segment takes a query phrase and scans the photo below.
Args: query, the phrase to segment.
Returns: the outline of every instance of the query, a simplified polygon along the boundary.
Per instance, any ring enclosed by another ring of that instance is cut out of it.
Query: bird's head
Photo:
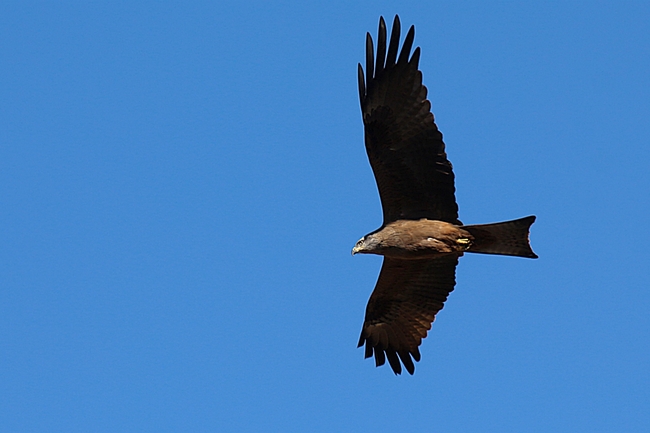
[[[374,235],[370,234],[362,238],[357,242],[352,250],[352,256],[358,253],[367,254],[372,254],[379,245],[379,240]]]

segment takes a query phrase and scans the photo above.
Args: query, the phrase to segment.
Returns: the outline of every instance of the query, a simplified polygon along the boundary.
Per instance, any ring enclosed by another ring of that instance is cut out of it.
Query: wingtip
[[[402,371],[402,367],[397,354],[395,351],[390,350],[386,350],[385,353],[390,365],[392,369],[396,375],[400,375]]]
[[[378,76],[384,69],[385,60],[386,52],[386,25],[384,19],[380,15],[379,29],[378,27],[377,47],[376,59],[375,72],[375,76]]]
[[[409,30],[406,36],[402,45],[402,50],[399,57],[397,63],[400,64],[408,63],[410,54],[414,40],[415,34],[415,28],[413,24]]]
[[[399,46],[399,42],[401,30],[400,20],[398,15],[395,15],[392,28],[391,33],[386,60],[386,69],[394,65],[397,58],[397,54]]]
[[[363,109],[363,106],[366,93],[366,86],[364,76],[364,71],[362,66],[360,62],[358,65],[358,80],[359,94],[360,102]]]
[[[374,47],[372,37],[368,31],[366,37],[366,82],[370,83],[374,75]]]

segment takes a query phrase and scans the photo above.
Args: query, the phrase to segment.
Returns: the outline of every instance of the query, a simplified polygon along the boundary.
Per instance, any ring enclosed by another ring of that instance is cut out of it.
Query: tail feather
[[[475,238],[471,246],[468,251],[477,253],[506,255],[533,258],[539,257],[533,252],[529,243],[529,230],[536,218],[535,216],[529,216],[521,219],[497,223],[480,225],[473,225],[463,226],[462,228],[468,231]]]

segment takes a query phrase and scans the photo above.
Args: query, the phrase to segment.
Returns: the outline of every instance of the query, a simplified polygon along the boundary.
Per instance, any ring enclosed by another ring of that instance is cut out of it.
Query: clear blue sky
[[[650,5],[646,2],[487,2],[377,1],[269,2],[197,2],[2,2],[0,17],[0,426],[6,432],[339,432],[382,431],[489,432],[650,432],[650,233]],[[456,288],[423,344],[415,375],[395,377],[388,367],[376,368],[356,347],[366,304],[380,268],[380,257],[349,255],[356,240],[381,225],[381,207],[365,152],[356,81],[357,62],[363,61],[365,31],[375,35],[380,14],[390,20],[399,12],[404,29],[415,23],[425,84],[455,172],[460,216],[465,223],[484,223],[537,214],[531,239],[539,260],[473,255],[461,258]]]

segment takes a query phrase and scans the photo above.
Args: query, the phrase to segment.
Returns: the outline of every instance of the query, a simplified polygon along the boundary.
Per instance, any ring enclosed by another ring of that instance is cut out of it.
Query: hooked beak
[[[360,248],[356,246],[352,249],[351,254],[353,256],[358,253],[359,253],[360,249]]]

